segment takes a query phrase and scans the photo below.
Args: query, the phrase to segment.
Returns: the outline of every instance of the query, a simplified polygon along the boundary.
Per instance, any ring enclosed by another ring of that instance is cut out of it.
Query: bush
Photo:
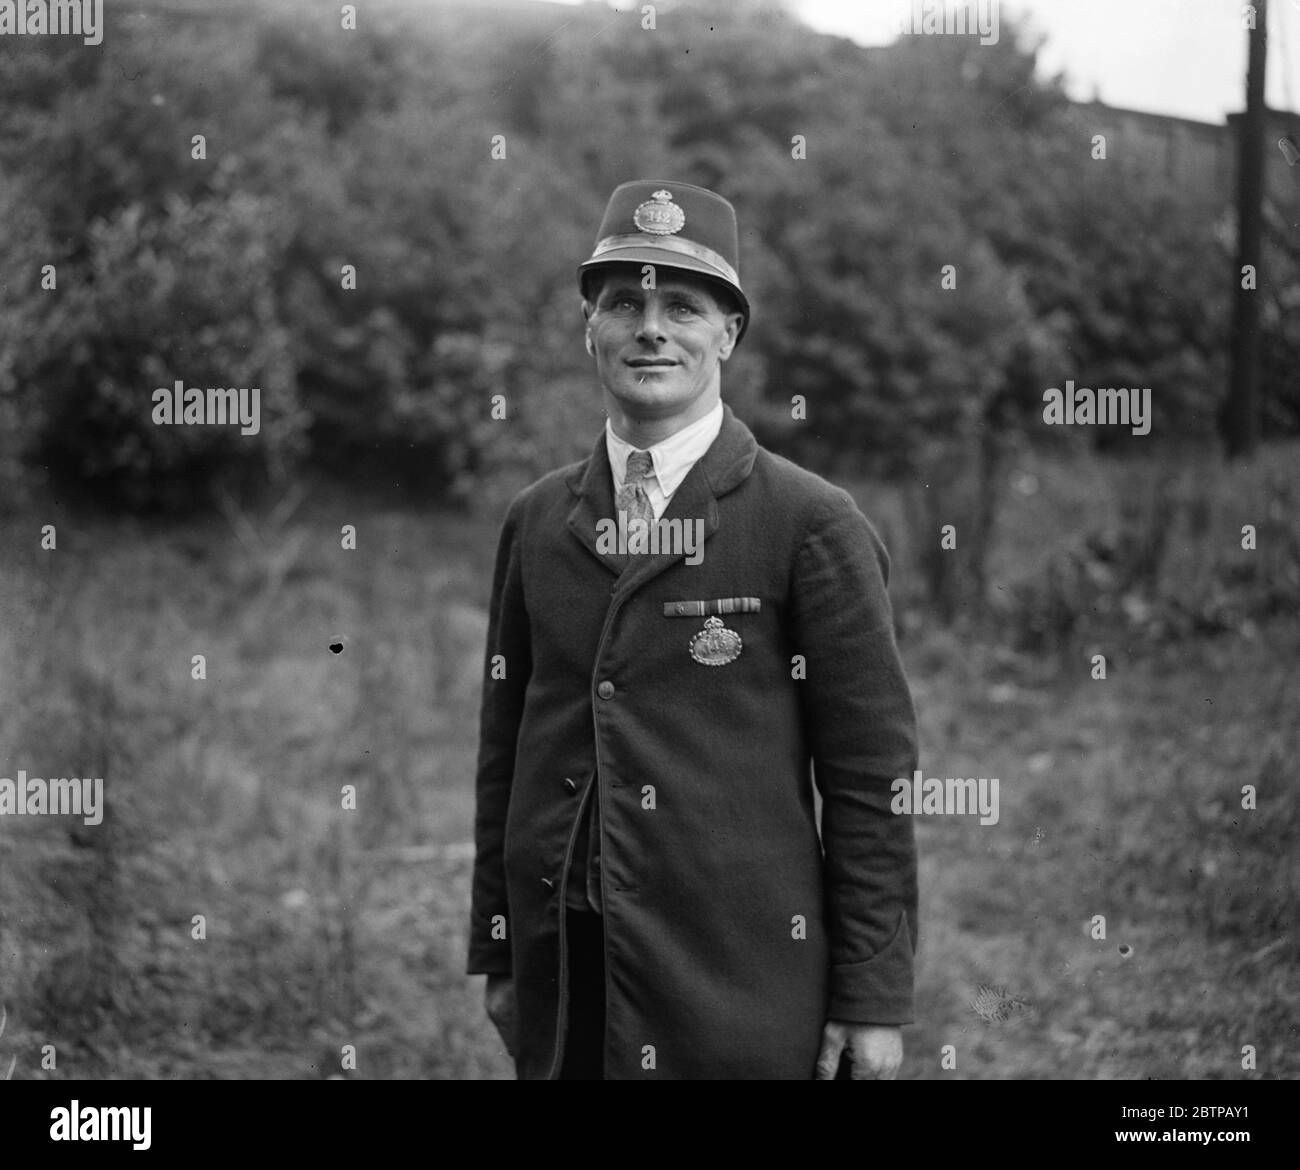
[[[245,194],[191,203],[179,195],[170,198],[162,215],[150,216],[136,204],[90,228],[88,262],[59,272],[58,296],[29,298],[23,346],[7,355],[22,421],[24,454],[59,475],[84,481],[99,497],[135,506],[150,504],[177,511],[202,503],[217,483],[243,490],[283,479],[301,451],[306,415],[299,409],[295,367],[271,291],[271,274],[277,262],[275,226],[267,203]],[[179,380],[187,387],[257,387],[260,391],[260,431],[244,436],[237,425],[156,425],[152,393]]]

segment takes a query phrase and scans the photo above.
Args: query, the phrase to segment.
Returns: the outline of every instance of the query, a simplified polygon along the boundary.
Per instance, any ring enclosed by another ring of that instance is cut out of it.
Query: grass
[[[3,520],[5,558],[0,586],[0,776],[102,773],[110,812],[97,829],[70,818],[5,818],[0,824],[0,999],[8,1011],[0,1061],[16,1078],[243,1077],[507,1078],[513,1072],[480,1007],[481,979],[463,976],[479,670],[495,524],[424,509],[395,509],[318,489],[295,514],[233,527],[221,519],[177,527],[29,512]],[[1298,1064],[1297,875],[1300,631],[1285,613],[1211,637],[1107,646],[1108,678],[1093,681],[1083,648],[1046,655],[933,627],[910,600],[903,651],[918,703],[925,775],[999,776],[1001,819],[919,818],[923,912],[916,1026],[908,1030],[905,1077],[1294,1077]],[[1090,461],[1034,464],[1041,491],[1013,494],[999,531],[993,588],[1039,572],[1047,535],[1079,532],[1078,505],[1106,476]],[[989,1023],[969,1006],[985,983],[1032,1003],[1032,1015]],[[901,515],[897,499],[872,491],[872,514]],[[909,553],[895,553],[899,595],[909,596]],[[39,528],[57,524],[57,551],[39,549]],[[357,525],[357,550],[341,548],[341,525]],[[1258,809],[1242,810],[1241,785],[1256,785]],[[1242,1045],[1255,1045],[1257,1069],[1241,1069]],[[956,1069],[940,1068],[943,1046],[956,1047]],[[1105,915],[1106,939],[1090,936],[1094,915]],[[190,677],[196,654],[205,655],[206,680]],[[1107,500],[1092,494],[1090,516],[1106,516]],[[344,1045],[356,1048],[356,1070],[343,1068]],[[346,786],[356,786],[356,811],[343,809]]]
[[[1272,630],[1268,654],[1258,642],[1222,640],[1128,664],[1101,682],[1081,670],[1075,679],[1043,683],[1028,662],[1021,672],[981,665],[918,678],[924,760],[944,762],[928,774],[1000,776],[1001,820],[990,828],[935,818],[919,824],[923,899],[919,1026],[911,1033],[912,1076],[1196,1078],[1289,1077],[1300,1071],[1294,1052],[1300,1018],[1292,973],[1300,953],[1293,926],[1300,890],[1294,851],[1300,811],[1294,776],[1299,639],[1291,623]],[[987,1024],[968,1007],[980,984],[1000,985],[1037,1007],[1033,1017],[1004,1026]],[[1258,785],[1258,810],[1241,809],[1241,785]],[[957,1048],[957,1069],[940,1071],[940,1050],[949,1043]],[[1256,1047],[1257,1073],[1242,1071],[1242,1045]],[[1105,939],[1093,938],[1094,915],[1105,918]]]

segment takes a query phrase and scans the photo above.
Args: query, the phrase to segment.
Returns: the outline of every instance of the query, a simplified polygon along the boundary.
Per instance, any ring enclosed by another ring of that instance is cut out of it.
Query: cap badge
[[[666,235],[675,233],[681,230],[685,223],[685,214],[681,208],[672,202],[672,194],[668,191],[662,189],[653,193],[652,198],[640,204],[633,213],[633,222],[641,232],[658,235]]]

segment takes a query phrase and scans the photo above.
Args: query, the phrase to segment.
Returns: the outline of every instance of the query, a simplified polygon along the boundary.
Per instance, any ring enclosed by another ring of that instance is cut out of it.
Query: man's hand
[[[832,1020],[827,1020],[824,1026],[821,1050],[817,1061],[815,1080],[835,1079],[842,1054],[846,1050],[851,1061],[851,1079],[895,1079],[901,1064],[903,1051],[901,1027],[896,1026],[864,1025]]]
[[[489,974],[486,981],[485,998],[485,1005],[488,1016],[498,1031],[509,1055],[514,1058],[516,1015],[516,999],[512,975]]]

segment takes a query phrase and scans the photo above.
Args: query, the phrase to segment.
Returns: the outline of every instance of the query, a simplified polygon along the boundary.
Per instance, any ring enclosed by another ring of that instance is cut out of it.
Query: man
[[[592,256],[579,267],[588,348],[603,388],[608,424],[589,459],[547,475],[512,501],[501,534],[492,591],[477,775],[476,859],[468,972],[487,974],[487,1006],[523,1078],[834,1078],[847,1060],[853,1079],[893,1078],[902,1059],[901,1025],[911,1021],[917,871],[910,818],[890,814],[891,782],[916,767],[914,712],[894,641],[883,545],[846,492],[762,448],[720,399],[721,370],[745,332],[751,311],[738,277],[735,209],[715,193],[683,183],[646,180],[622,184],[611,196]],[[823,797],[819,839],[812,780]]]

